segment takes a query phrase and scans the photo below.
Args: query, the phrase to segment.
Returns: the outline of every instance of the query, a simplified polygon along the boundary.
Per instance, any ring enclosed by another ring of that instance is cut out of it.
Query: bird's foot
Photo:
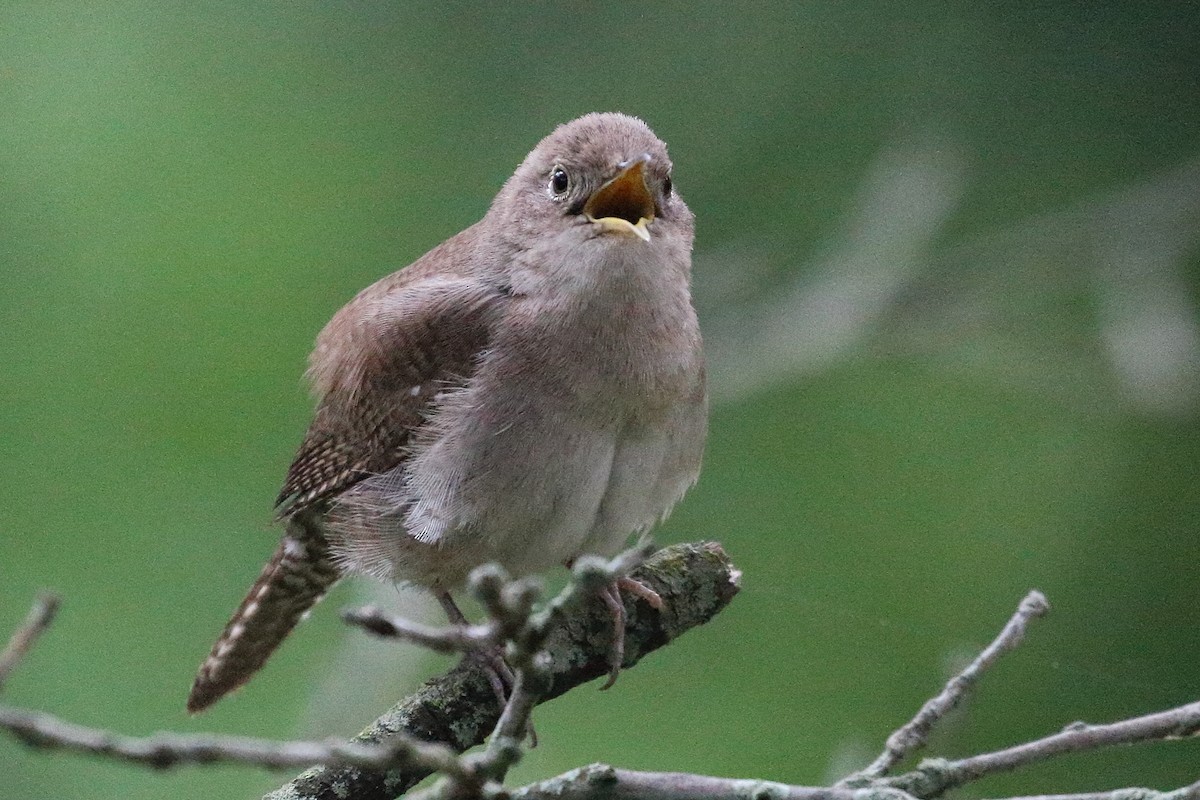
[[[486,677],[499,703],[503,706],[507,703],[515,683],[515,676],[511,668],[505,660],[502,648],[498,647],[469,650],[464,656],[464,660],[472,661],[479,665]]]
[[[659,594],[649,586],[634,578],[625,576],[618,579],[616,583],[618,590],[627,592],[645,601],[656,610],[663,610],[664,602]]]
[[[504,657],[504,649],[502,644],[468,650],[462,660],[473,662],[478,665],[488,681],[497,700],[502,708],[507,706],[515,686],[516,676]],[[469,625],[468,620],[447,592],[438,592],[437,596],[451,623],[455,625]],[[527,727],[530,747],[536,747],[538,739],[532,720],[528,720]]]
[[[606,690],[615,684],[623,665],[625,632],[627,617],[622,597],[622,590],[645,601],[656,610],[661,610],[664,604],[660,595],[648,585],[629,577],[622,577],[605,586],[599,592],[601,598],[608,607],[612,615],[613,631],[609,654],[610,669],[606,682],[601,686],[601,690]]]
[[[481,666],[498,700],[502,706],[506,704],[515,682],[514,673],[503,657],[503,650],[501,645],[467,651],[463,659],[473,661]],[[468,626],[469,622],[448,592],[441,591],[435,593],[451,624],[458,626]]]

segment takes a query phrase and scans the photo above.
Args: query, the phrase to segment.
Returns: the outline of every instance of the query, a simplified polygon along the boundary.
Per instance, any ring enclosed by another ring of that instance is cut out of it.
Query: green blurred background
[[[193,671],[275,543],[270,504],[311,411],[300,377],[313,337],[330,314],[362,287],[477,219],[522,156],[556,124],[595,109],[641,114],[671,146],[677,185],[698,216],[695,286],[712,362],[712,432],[703,479],[659,535],[660,540],[720,539],[745,571],[744,591],[722,617],[626,674],[612,692],[578,691],[538,710],[541,745],[513,775],[520,782],[600,759],[623,766],[822,783],[862,765],[959,663],[991,638],[1030,586],[1046,591],[1056,611],[939,733],[936,752],[958,756],[1048,733],[1073,720],[1103,721],[1196,700],[1200,679],[1200,17],[1193,4],[1091,3],[493,4],[37,3],[0,6],[0,501],[0,624],[15,625],[41,586],[66,595],[60,622],[10,683],[4,700],[137,735],[163,729],[285,737],[347,735],[447,662],[342,632],[335,609],[371,597],[426,614],[422,597],[360,582],[342,586],[248,688],[196,720],[182,712]],[[0,799],[255,797],[286,777],[231,766],[160,774],[81,758],[33,753],[0,738]],[[1147,784],[1164,789],[1196,780],[1197,743],[1184,741],[1080,757],[977,785],[972,794],[1084,791]]]

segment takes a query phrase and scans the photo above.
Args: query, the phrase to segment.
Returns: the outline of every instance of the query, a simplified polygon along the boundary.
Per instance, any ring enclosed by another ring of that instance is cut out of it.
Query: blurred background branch
[[[49,592],[41,592],[35,600],[24,622],[14,630],[0,656],[0,691],[2,691],[9,675],[19,664],[28,652],[53,622],[61,602],[57,595]]]

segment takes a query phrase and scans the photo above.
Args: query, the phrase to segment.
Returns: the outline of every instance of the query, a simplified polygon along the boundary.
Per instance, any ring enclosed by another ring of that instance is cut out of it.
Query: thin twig
[[[473,571],[469,580],[470,591],[487,613],[492,624],[498,627],[501,639],[512,640],[526,626],[534,604],[542,597],[542,585],[535,577],[515,580],[496,564],[487,564]]]
[[[509,769],[518,762],[522,754],[521,744],[532,729],[531,717],[533,709],[550,688],[549,656],[544,653],[536,653],[531,656],[521,652],[516,660],[516,677],[507,702],[489,738],[488,745],[481,758],[474,762],[481,773],[497,786],[501,785]]]
[[[0,691],[2,691],[11,672],[16,668],[38,639],[50,626],[62,602],[57,594],[50,592],[42,592],[36,598],[24,622],[14,631],[0,657]]]
[[[442,627],[427,626],[405,619],[374,606],[345,610],[340,614],[344,622],[382,638],[392,638],[404,640],[443,654],[471,651],[495,645],[501,640],[498,626],[492,622],[476,625],[453,625]]]
[[[1200,781],[1168,792],[1144,788],[1131,787],[1103,792],[1024,796],[1008,798],[1004,800],[1195,800],[1200,797]]]
[[[547,668],[543,665],[539,669],[526,666],[519,669],[509,699],[490,739],[497,744],[505,740],[519,742],[523,740],[528,729],[531,712],[548,686]]]
[[[1033,619],[1045,615],[1049,610],[1049,605],[1042,593],[1034,590],[1028,593],[1001,632],[968,666],[952,678],[938,695],[928,700],[911,720],[888,737],[884,750],[867,768],[841,781],[839,785],[855,785],[884,776],[897,764],[913,752],[924,747],[934,726],[963,700],[980,678],[1003,654],[1016,648],[1024,638],[1028,624]]]
[[[392,737],[387,743],[375,745],[340,741],[273,741],[253,738],[159,733],[149,737],[132,737],[68,722],[49,714],[0,706],[0,725],[28,745],[39,748],[59,749],[104,756],[157,768],[167,768],[191,764],[234,762],[276,769],[303,767],[315,763],[341,764],[373,769],[408,768],[458,773],[461,769],[457,752],[443,745],[424,742],[405,736]]]
[[[1008,771],[1064,754],[1148,741],[1176,739],[1196,735],[1200,730],[1200,701],[1172,709],[1108,724],[1092,725],[1075,724],[1058,733],[1033,741],[996,751],[956,760],[927,759],[910,772],[892,779],[891,785],[910,791],[918,788],[923,797],[934,797],[948,790],[991,774]]]
[[[483,783],[466,783],[452,776],[418,796],[432,800],[479,794],[484,787],[500,791],[507,772],[522,756],[522,741],[532,733],[531,711],[550,688],[550,656],[542,649],[553,625],[583,599],[594,596],[596,587],[611,583],[643,563],[651,551],[644,546],[623,552],[612,560],[585,560],[574,568],[571,581],[545,605],[553,610],[549,615],[534,615],[534,605],[541,595],[540,583],[529,581],[513,581],[492,566],[473,574],[471,584],[476,597],[488,612],[491,624],[503,631],[508,650],[506,660],[516,674],[505,706],[489,738],[488,745],[482,756],[464,759],[472,768],[470,772],[483,778]]]

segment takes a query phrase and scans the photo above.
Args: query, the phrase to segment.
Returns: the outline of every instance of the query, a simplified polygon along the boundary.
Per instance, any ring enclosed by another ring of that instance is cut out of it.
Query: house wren
[[[496,561],[515,575],[540,572],[588,553],[610,556],[665,516],[698,477],[706,429],[706,390],[701,338],[689,291],[694,216],[673,188],[667,148],[641,120],[618,113],[587,115],[558,128],[536,146],[505,184],[482,220],[362,292],[339,311],[319,334],[308,372],[319,405],[277,500],[283,540],[201,666],[188,699],[188,710],[200,711],[249,679],[308,610],[344,575],[365,574],[429,588],[453,611],[451,596],[475,566]],[[614,614],[614,671],[619,668],[623,619],[616,584],[604,593]]]

